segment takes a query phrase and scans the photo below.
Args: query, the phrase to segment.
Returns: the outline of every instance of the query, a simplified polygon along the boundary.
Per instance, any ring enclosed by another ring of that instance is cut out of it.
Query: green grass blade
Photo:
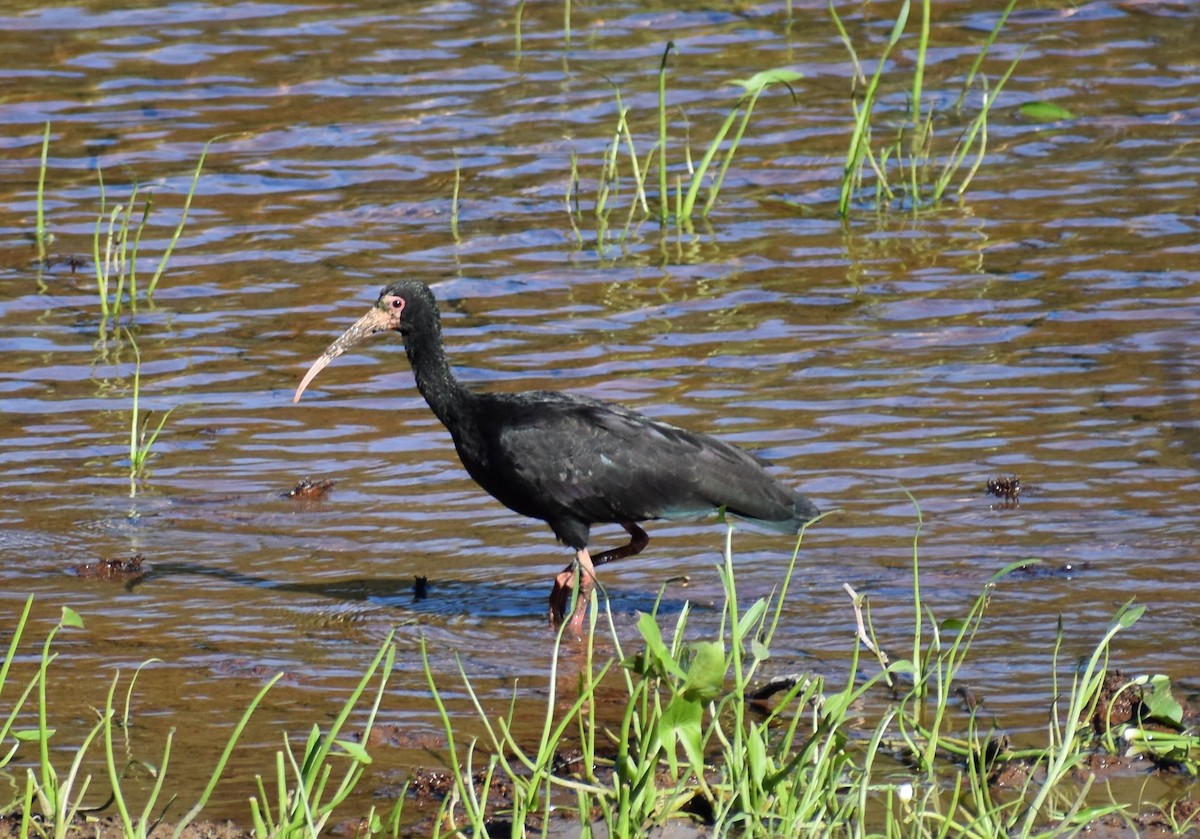
[[[107,694],[105,705],[102,711],[102,723],[104,734],[105,760],[113,797],[117,808],[120,821],[126,837],[134,837],[138,835],[134,828],[121,784],[121,780],[116,768],[113,741],[112,720],[115,715],[114,698],[120,675],[119,669],[114,675]]]
[[[97,281],[97,286],[100,302],[102,321],[109,317],[108,278],[102,258],[100,244],[106,207],[106,195],[102,170],[97,164],[97,175],[99,186],[100,209],[96,220],[93,237],[93,263]],[[102,322],[102,332],[104,327]]]
[[[923,84],[930,32],[931,12],[931,0],[923,0],[921,8],[922,12],[914,71],[911,98],[911,121],[914,131],[912,148],[915,157],[918,148],[924,145],[926,133],[922,128],[921,108]]]
[[[47,253],[46,249],[47,241],[44,212],[44,195],[45,181],[48,164],[48,153],[51,130],[51,125],[48,120],[45,124],[41,149],[40,163],[37,188],[35,237],[39,264],[45,264]]]
[[[136,342],[129,330],[125,327],[124,332],[133,350],[135,358],[133,381],[131,417],[129,439],[129,456],[132,472],[140,471],[140,462],[138,446],[138,427],[140,384],[140,376],[141,360],[140,351]]]
[[[682,222],[691,218],[698,193],[703,183],[704,177],[712,161],[736,119],[741,107],[741,99],[738,104],[732,109],[714,138],[707,148],[704,156],[692,175],[688,190],[682,204],[678,221]]]
[[[153,194],[147,194],[141,218],[135,232],[134,240],[129,259],[129,295],[131,303],[131,308],[136,308],[137,276],[137,262],[142,235],[146,227],[153,205]],[[132,205],[132,198],[130,204]]]
[[[455,174],[452,193],[451,217],[450,219],[452,236],[456,243],[461,241],[459,230],[460,190],[461,190],[461,165],[456,153],[455,156]]]
[[[1004,25],[1019,0],[1009,0],[996,24],[990,32],[979,52],[973,62],[954,105],[954,110],[959,110],[979,71],[982,64]]]
[[[870,136],[870,122],[878,89],[887,60],[903,33],[910,10],[910,0],[904,0],[893,27],[888,41],[879,59],[871,79],[866,85],[862,103],[857,107],[854,126],[843,172],[839,202],[838,215],[844,219],[848,214],[850,198],[866,154]],[[836,14],[833,4],[830,0],[829,9],[841,34],[845,32]],[[843,41],[854,55],[847,36]]]
[[[31,594],[27,598],[20,617],[17,619],[9,645],[4,658],[0,665],[0,694],[2,696],[8,673],[12,663],[15,659],[20,640],[27,624],[33,601],[35,595]],[[0,736],[0,741],[4,740]]]
[[[151,300],[164,270],[177,244],[186,223],[191,204],[196,191],[205,160],[213,143],[230,135],[222,135],[210,139],[204,146],[194,171],[190,187],[186,195],[180,219],[147,289],[147,300]]]
[[[283,677],[284,673],[278,673],[262,688],[246,709],[230,736],[225,748],[214,769],[206,786],[197,802],[178,823],[172,835],[172,839],[179,839],[189,824],[197,817],[209,800],[225,768],[240,737],[254,712],[272,687]]]
[[[658,143],[659,155],[659,197],[660,223],[665,224],[669,215],[668,182],[668,171],[669,157],[667,153],[666,85],[666,73],[670,52],[675,48],[674,41],[668,41],[661,58],[658,79],[658,129],[659,139]]]
[[[522,21],[525,4],[525,0],[518,0],[514,14],[514,52],[516,61],[519,65],[522,55]]]

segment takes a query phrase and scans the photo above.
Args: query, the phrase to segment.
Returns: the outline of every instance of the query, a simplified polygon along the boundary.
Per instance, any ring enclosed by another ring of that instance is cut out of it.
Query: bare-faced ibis
[[[550,600],[550,619],[558,624],[566,617],[577,566],[581,585],[570,628],[580,632],[597,565],[641,553],[649,539],[638,523],[653,519],[700,517],[722,510],[780,532],[795,533],[819,512],[812,503],[768,474],[762,461],[729,443],[654,420],[626,408],[581,396],[545,391],[514,393],[475,392],[455,378],[444,351],[438,306],[431,290],[423,282],[401,281],[383,289],[374,307],[328,347],[309,369],[296,391],[294,402],[327,364],[367,336],[389,329],[399,331],[420,392],[451,435],[462,464],[481,487],[514,512],[546,521],[560,541],[575,550],[575,561],[557,576]],[[621,524],[631,537],[628,544],[591,556],[588,550],[590,527],[602,523]]]

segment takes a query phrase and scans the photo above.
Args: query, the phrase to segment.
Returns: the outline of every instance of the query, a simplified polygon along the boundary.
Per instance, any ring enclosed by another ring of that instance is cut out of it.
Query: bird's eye
[[[401,298],[396,298],[391,301],[392,308],[398,310],[403,308],[404,302]]]

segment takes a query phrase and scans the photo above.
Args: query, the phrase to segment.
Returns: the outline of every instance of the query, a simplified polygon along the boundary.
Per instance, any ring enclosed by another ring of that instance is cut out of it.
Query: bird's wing
[[[680,429],[624,408],[580,397],[548,393],[507,406],[505,420],[494,443],[494,455],[508,459],[505,473],[512,476],[512,489],[589,522],[638,521],[654,518],[702,516],[722,507],[749,518],[771,521],[792,518],[794,493],[767,474],[758,460],[742,450],[714,438]],[[489,487],[505,504],[526,513],[510,500]],[[531,514],[548,519],[546,514],[532,510]]]

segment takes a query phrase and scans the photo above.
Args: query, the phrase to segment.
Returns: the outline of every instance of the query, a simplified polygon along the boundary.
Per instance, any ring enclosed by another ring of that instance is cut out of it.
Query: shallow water
[[[550,578],[569,558],[544,525],[512,515],[476,488],[459,466],[448,437],[416,393],[397,339],[378,338],[330,366],[297,406],[290,397],[307,365],[399,275],[435,282],[452,357],[466,382],[492,389],[556,388],[593,395],[756,449],[824,509],[841,509],[807,535],[770,672],[809,668],[840,681],[855,625],[842,583],[869,595],[880,636],[901,649],[909,635],[914,497],[920,503],[923,592],[941,617],[960,615],[998,568],[1028,556],[1045,564],[999,584],[966,677],[1015,737],[1043,728],[1051,643],[1061,615],[1067,659],[1090,650],[1121,603],[1133,597],[1149,611],[1115,646],[1122,670],[1169,673],[1186,694],[1196,690],[1200,412],[1200,133],[1199,20],[1188,3],[1101,3],[1017,10],[983,68],[992,85],[1023,46],[1026,52],[991,114],[987,156],[962,203],[919,215],[858,210],[847,225],[833,213],[850,124],[850,64],[821,3],[773,5],[675,11],[631,3],[575,8],[568,46],[560,6],[525,7],[517,52],[514,11],[462,3],[313,5],[257,3],[118,9],[100,1],[56,9],[17,1],[1,16],[0,402],[0,622],[6,639],[27,595],[37,595],[23,663],[68,604],[87,626],[61,635],[51,688],[62,750],[82,740],[113,676],[153,657],[134,690],[133,752],[151,761],[173,725],[180,800],[193,799],[242,709],[273,674],[281,671],[211,811],[244,819],[247,782],[270,769],[281,729],[298,734],[329,720],[393,626],[402,653],[380,715],[396,736],[378,752],[363,792],[387,799],[412,767],[438,763],[426,736],[440,731],[417,653],[420,637],[464,731],[474,730],[456,672],[457,655],[490,710],[503,710],[514,686],[534,703],[544,695],[553,639],[544,618]],[[696,160],[735,99],[726,81],[778,65],[803,71],[794,102],[781,90],[764,95],[710,217],[687,231],[639,222],[618,242],[634,192],[626,170],[604,242],[591,215],[601,158],[617,124],[616,84],[643,157],[655,139],[656,73],[666,39],[679,47],[670,60],[671,160],[681,161],[685,120]],[[601,571],[623,640],[663,586],[668,611],[692,599],[697,634],[717,626],[719,525],[657,523],[647,553]],[[103,323],[90,262],[102,169],[109,209],[137,183],[156,197],[137,278],[142,293],[176,224],[201,150],[214,136],[185,229],[152,302]],[[996,10],[966,2],[938,4],[927,90],[946,112]],[[741,529],[734,538],[743,599],[767,595],[789,564],[790,540]],[[131,499],[127,445],[134,353],[121,326],[139,342],[143,410],[173,410]],[[45,203],[56,266],[38,271],[31,246],[42,125],[53,125]],[[876,8],[852,6],[842,12],[864,59],[878,52],[891,24]],[[136,586],[78,576],[75,565],[143,555],[146,575]],[[894,57],[879,124],[902,118],[912,45]],[[303,476],[338,480],[329,498],[312,504],[281,497]],[[1054,100],[1079,116],[1050,126],[1021,118],[1019,104]],[[1012,473],[1023,482],[1019,508],[985,496],[987,479]],[[936,122],[938,150],[946,154],[965,121],[948,114]],[[580,175],[578,233],[567,212],[573,155]],[[457,237],[451,220],[456,166],[462,171]],[[616,543],[620,529],[597,529],[595,545]],[[414,576],[429,577],[428,597],[414,599]]]

